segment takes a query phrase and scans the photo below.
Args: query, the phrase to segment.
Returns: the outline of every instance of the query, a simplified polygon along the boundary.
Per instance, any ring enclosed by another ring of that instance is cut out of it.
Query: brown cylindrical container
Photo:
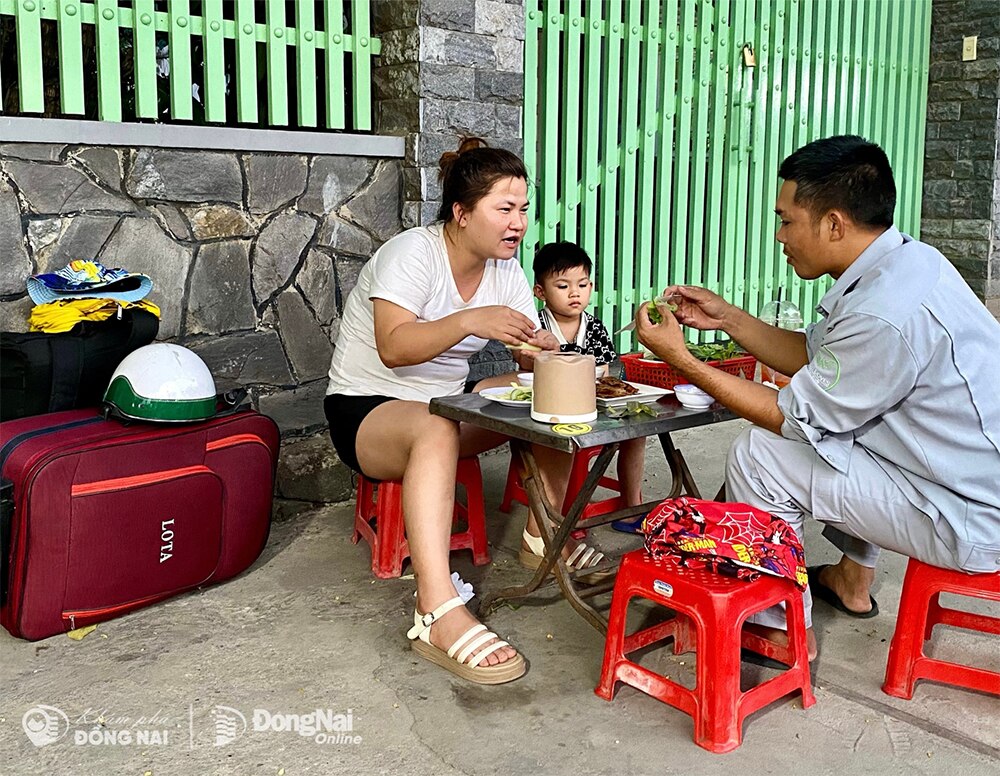
[[[566,353],[546,352],[535,355],[531,415],[533,420],[546,423],[570,423],[594,421],[597,416],[596,401],[595,356]]]

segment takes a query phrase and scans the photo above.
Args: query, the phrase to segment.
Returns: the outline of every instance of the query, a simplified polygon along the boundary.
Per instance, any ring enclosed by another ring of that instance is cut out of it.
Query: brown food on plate
[[[605,399],[616,398],[635,394],[639,393],[638,389],[627,383],[617,378],[611,377],[602,377],[597,379],[596,384],[596,397]]]

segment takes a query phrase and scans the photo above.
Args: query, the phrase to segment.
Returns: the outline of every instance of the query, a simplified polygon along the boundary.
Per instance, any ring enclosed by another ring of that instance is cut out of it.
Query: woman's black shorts
[[[358,430],[365,417],[378,406],[386,402],[396,400],[392,397],[380,396],[353,396],[338,394],[329,394],[324,401],[324,411],[329,424],[333,444],[341,460],[355,471],[362,473],[356,454],[356,442]]]

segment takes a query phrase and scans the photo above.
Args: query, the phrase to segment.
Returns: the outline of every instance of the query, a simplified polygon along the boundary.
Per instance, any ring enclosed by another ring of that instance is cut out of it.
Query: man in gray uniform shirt
[[[804,594],[811,660],[817,652],[810,618],[812,594],[853,616],[868,617],[878,612],[870,591],[880,547],[935,565],[972,573],[1000,571],[1000,326],[939,251],[897,231],[892,222],[897,193],[888,159],[880,147],[853,135],[811,142],[788,157],[780,167],[781,186],[775,210],[781,222],[776,237],[796,275],[808,281],[828,274],[836,281],[817,306],[820,319],[803,333],[778,329],[763,322],[703,288],[683,286],[666,289],[682,297],[677,311],[654,326],[642,307],[636,318],[639,341],[729,408],[755,424],[734,441],[726,466],[727,497],[756,506],[788,521],[802,537],[803,516],[810,515],[825,524],[823,535],[844,554],[838,564],[810,568],[810,589]],[[679,323],[700,329],[723,331],[763,363],[793,378],[780,392],[724,373],[695,360],[687,351]],[[776,607],[751,618],[759,632],[782,641],[785,614]]]

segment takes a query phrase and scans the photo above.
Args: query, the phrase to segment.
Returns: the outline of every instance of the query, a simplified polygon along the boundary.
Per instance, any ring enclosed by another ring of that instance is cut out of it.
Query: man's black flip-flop
[[[859,612],[847,608],[836,593],[830,588],[820,582],[819,575],[823,569],[827,568],[828,564],[808,567],[807,572],[810,590],[814,599],[822,600],[836,609],[846,614],[857,618],[864,619],[875,617],[880,610],[874,597],[870,596],[871,608],[868,612]]]

